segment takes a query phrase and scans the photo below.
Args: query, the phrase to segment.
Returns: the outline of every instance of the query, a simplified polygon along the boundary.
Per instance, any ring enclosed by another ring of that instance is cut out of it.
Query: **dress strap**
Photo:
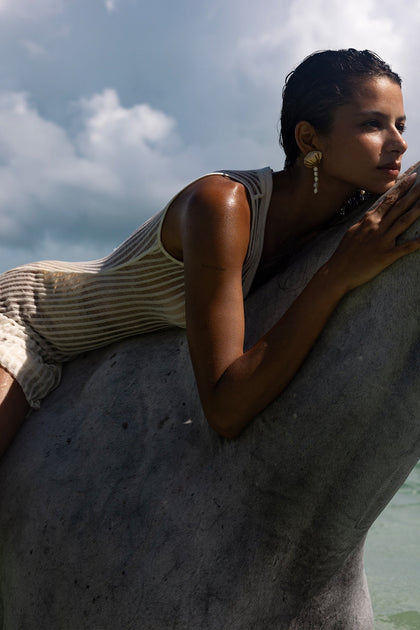
[[[272,170],[269,166],[261,169],[244,171],[228,170],[219,171],[219,173],[243,184],[246,188],[249,194],[251,205],[251,220],[250,239],[248,249],[243,267],[242,275],[243,293],[245,299],[250,290],[261,259],[264,241],[265,229],[267,214],[271,199],[273,185]]]

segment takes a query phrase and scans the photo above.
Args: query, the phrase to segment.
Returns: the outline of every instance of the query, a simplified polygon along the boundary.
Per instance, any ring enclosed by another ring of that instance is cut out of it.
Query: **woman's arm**
[[[420,216],[419,186],[407,191],[413,180],[402,183],[398,192],[392,195],[350,229],[333,256],[316,274],[282,318],[247,353],[243,351],[245,322],[242,288],[242,267],[248,247],[250,226],[250,212],[245,190],[240,184],[209,178],[203,180],[190,191],[183,206],[180,226],[185,273],[187,331],[190,351],[203,408],[210,425],[221,435],[230,438],[236,437],[256,415],[281,393],[295,375],[340,300],[348,291],[372,278],[396,259],[420,247],[420,239],[399,246],[395,246],[395,239]],[[415,202],[414,208],[406,211]]]

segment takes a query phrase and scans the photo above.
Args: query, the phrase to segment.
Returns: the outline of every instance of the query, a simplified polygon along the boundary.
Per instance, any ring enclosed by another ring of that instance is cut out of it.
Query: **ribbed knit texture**
[[[109,256],[95,261],[76,263],[45,261],[21,266],[0,275],[0,364],[10,372],[20,384],[31,406],[37,409],[41,399],[59,383],[62,363],[85,351],[103,346],[126,337],[174,326],[185,327],[184,271],[182,262],[175,259],[166,252],[161,241],[161,226],[172,199],[162,211],[147,221]],[[272,171],[268,168],[255,171],[228,171],[218,172],[246,185],[249,195],[252,213],[250,242],[243,270],[243,282],[244,298],[248,294],[260,260],[263,245],[266,216],[272,189]]]

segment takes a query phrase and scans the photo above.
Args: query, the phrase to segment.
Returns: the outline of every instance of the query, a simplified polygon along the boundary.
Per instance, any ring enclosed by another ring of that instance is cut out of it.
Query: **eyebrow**
[[[360,117],[370,117],[368,116],[375,117],[388,118],[388,117],[384,112],[371,110],[373,111],[364,111],[359,113]],[[406,121],[406,116],[404,113],[404,115],[397,118],[398,121]]]

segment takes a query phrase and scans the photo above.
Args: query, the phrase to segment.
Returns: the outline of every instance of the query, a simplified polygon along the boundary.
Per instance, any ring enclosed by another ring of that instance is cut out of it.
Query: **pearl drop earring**
[[[308,168],[313,168],[313,177],[314,179],[313,184],[313,188],[314,194],[317,194],[318,192],[319,172],[318,167],[322,159],[322,151],[311,151],[305,156],[304,161],[304,165]]]

